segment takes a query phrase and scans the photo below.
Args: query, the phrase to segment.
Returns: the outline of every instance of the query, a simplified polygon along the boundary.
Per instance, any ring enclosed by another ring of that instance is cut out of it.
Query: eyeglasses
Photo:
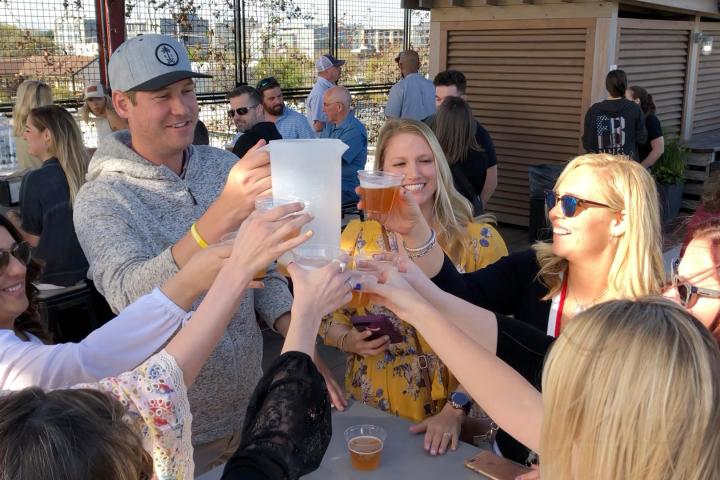
[[[29,243],[23,241],[15,244],[8,250],[0,249],[0,273],[3,273],[9,264],[11,255],[14,257],[24,265],[28,265],[32,257],[32,252]]]
[[[251,109],[255,108],[258,104],[247,107],[240,107],[236,109],[230,109],[228,110],[228,114],[230,118],[234,118],[235,113],[236,115],[242,116],[246,115]]]
[[[545,201],[548,212],[559,202],[564,216],[569,218],[577,215],[587,208],[593,207],[612,208],[608,205],[601,203],[583,199],[570,195],[557,196],[557,193],[551,190],[545,190]]]
[[[694,286],[686,280],[681,281],[678,272],[678,268],[680,261],[679,257],[673,260],[672,267],[672,282],[673,286],[678,293],[681,305],[687,308],[692,308],[697,302],[699,297],[716,298],[720,298],[720,291]]]
[[[275,87],[279,87],[279,84],[275,77],[268,77],[263,79],[257,84],[256,90],[257,89],[258,90],[266,88],[270,86]]]

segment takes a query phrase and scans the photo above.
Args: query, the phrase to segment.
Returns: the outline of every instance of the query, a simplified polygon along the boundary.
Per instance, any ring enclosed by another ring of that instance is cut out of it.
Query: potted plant
[[[665,225],[677,216],[681,207],[684,179],[687,157],[689,156],[690,150],[687,146],[681,143],[678,137],[670,139],[666,137],[664,153],[652,167],[651,171],[656,181],[658,189],[662,216],[662,224]]]

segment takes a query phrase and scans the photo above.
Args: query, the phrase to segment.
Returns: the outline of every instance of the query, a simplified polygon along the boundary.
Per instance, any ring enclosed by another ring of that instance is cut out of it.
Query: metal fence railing
[[[286,99],[302,112],[305,98],[316,79],[315,60],[326,52],[347,60],[340,82],[353,92],[356,113],[367,125],[372,143],[376,136],[388,89],[400,76],[393,58],[407,46],[417,49],[427,72],[429,35],[429,12],[401,9],[399,0],[239,0],[124,0],[126,37],[149,33],[171,34],[181,40],[188,48],[195,69],[212,74],[214,78],[197,80],[202,119],[210,131],[213,144],[221,145],[234,129],[227,118],[224,94],[238,83],[254,84],[265,76],[275,76],[283,86]],[[0,0],[0,111],[11,111],[16,87],[25,79],[41,79],[52,86],[55,100],[72,108],[79,106],[83,87],[88,83],[101,81],[95,2],[88,0]]]

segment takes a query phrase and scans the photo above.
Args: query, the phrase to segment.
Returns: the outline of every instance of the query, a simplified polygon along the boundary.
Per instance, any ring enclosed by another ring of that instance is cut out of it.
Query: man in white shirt
[[[386,118],[409,118],[421,121],[435,112],[435,88],[432,82],[418,73],[420,63],[418,54],[413,50],[405,50],[395,58],[403,78],[391,88],[385,110]]]
[[[325,126],[328,119],[326,114],[323,110],[323,97],[326,91],[336,85],[341,75],[341,67],[345,64],[345,60],[336,59],[331,54],[327,54],[320,57],[316,62],[316,69],[318,78],[306,101],[306,115],[309,123],[315,132],[321,132]]]

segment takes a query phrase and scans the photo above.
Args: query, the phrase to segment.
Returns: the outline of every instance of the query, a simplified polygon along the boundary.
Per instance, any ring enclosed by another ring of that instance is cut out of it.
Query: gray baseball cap
[[[113,90],[125,92],[134,91],[154,91],[181,80],[188,78],[211,78],[211,75],[193,72],[186,48],[178,40],[166,35],[148,34],[131,38],[122,43],[111,55],[108,68],[110,85]]]

